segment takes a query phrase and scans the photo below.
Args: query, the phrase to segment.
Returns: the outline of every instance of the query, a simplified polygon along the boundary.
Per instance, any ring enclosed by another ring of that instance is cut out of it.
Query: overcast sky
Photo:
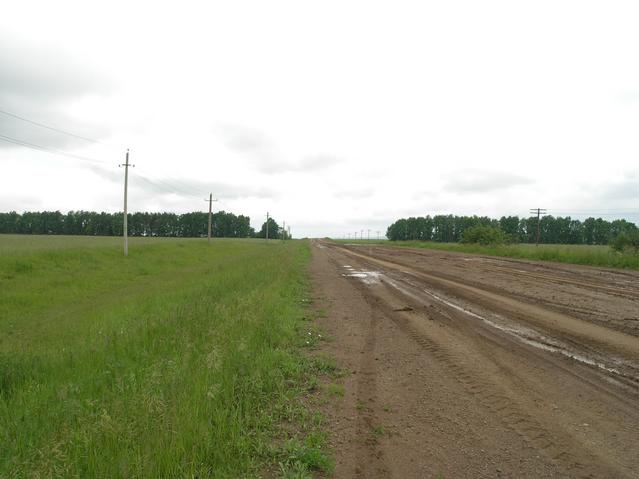
[[[567,1],[504,2],[304,1],[151,2],[33,1],[5,2],[0,17],[0,110],[97,141],[93,142],[59,133],[0,113],[0,210],[122,210],[123,163],[126,147],[131,149],[130,211],[206,211],[204,199],[211,191],[220,201],[215,208],[251,216],[252,226],[259,228],[267,211],[280,223],[285,219],[296,236],[337,236],[363,229],[382,230],[399,217],[431,214],[526,215],[530,207],[543,207],[556,215],[622,217],[639,222],[639,2]],[[7,138],[46,148],[40,151],[7,142]],[[55,155],[51,150],[67,152],[77,157]]]

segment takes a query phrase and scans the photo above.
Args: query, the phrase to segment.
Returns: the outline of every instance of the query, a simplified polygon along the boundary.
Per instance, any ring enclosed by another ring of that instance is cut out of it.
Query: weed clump
[[[635,253],[639,253],[639,231],[632,231],[630,232],[623,232],[618,235],[612,240],[610,245],[613,250],[622,253],[626,252]]]

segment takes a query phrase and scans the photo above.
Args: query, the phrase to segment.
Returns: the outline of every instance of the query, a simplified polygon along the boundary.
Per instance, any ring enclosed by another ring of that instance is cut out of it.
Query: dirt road
[[[334,356],[349,373],[344,379],[345,393],[336,406],[327,410],[334,448],[337,455],[336,477],[456,478],[499,477],[571,477],[612,478],[639,477],[639,274],[565,265],[520,261],[432,251],[375,246],[342,245],[314,240],[311,270],[316,304],[326,312],[320,325],[332,338],[321,350]]]

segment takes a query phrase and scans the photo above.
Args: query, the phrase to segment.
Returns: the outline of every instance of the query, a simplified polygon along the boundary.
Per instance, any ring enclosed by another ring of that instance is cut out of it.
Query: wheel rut
[[[453,477],[529,477],[534,472],[535,477],[636,477],[639,461],[632,447],[639,439],[638,389],[632,379],[558,353],[555,346],[559,343],[582,350],[584,355],[630,352],[632,360],[633,342],[611,330],[611,337],[628,348],[600,348],[607,338],[605,334],[590,343],[567,334],[565,325],[544,328],[548,343],[545,347],[513,334],[509,329],[523,323],[522,332],[541,323],[530,323],[526,314],[511,314],[520,303],[510,302],[505,308],[498,297],[494,302],[463,284],[459,288],[403,264],[393,264],[368,254],[326,244],[322,252],[337,274],[347,281],[369,305],[370,315],[365,321],[367,330],[359,364],[361,372],[356,382],[358,402],[376,404],[358,411],[357,434],[366,447],[361,449],[356,461],[358,477],[429,477],[423,471],[454,471]],[[381,438],[371,433],[374,427],[387,419],[379,409],[383,401],[404,396],[406,405],[394,414],[393,419],[411,429],[396,428],[393,436]],[[420,441],[426,458],[401,463],[395,455],[404,448],[408,457],[419,457]],[[515,326],[490,325],[496,317],[512,322]],[[466,453],[453,458],[455,441]],[[452,442],[442,444],[427,440],[432,436]],[[498,438],[510,438],[508,443],[500,443]],[[398,390],[384,390],[390,383]],[[486,447],[492,452],[480,458]],[[380,363],[381,355],[391,366]],[[534,313],[543,312],[539,305]]]

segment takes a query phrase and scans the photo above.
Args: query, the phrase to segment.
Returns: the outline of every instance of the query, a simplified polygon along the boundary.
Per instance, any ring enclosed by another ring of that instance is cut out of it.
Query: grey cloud
[[[340,163],[342,160],[336,156],[325,154],[318,154],[314,155],[308,156],[298,162],[290,165],[291,170],[296,171],[315,171],[329,168]]]
[[[215,132],[222,140],[228,148],[242,155],[254,168],[263,173],[272,174],[290,172],[310,172],[325,169],[339,163],[340,159],[332,155],[322,154],[309,155],[296,161],[292,161],[284,156],[275,143],[260,130],[240,125],[225,124],[217,127]]]
[[[57,51],[46,45],[34,45],[0,34],[0,109],[48,125],[89,137],[99,139],[105,137],[108,132],[104,126],[91,122],[80,122],[63,113],[68,103],[93,95],[106,95],[113,91],[114,85],[106,76]],[[0,113],[0,132],[4,135],[48,147],[63,148],[88,144],[82,140],[55,132]],[[0,147],[16,147],[5,142],[0,142]]]
[[[279,171],[284,163],[279,157],[275,144],[266,138],[264,134],[258,130],[243,126],[226,124],[218,126],[215,131],[221,138],[228,148],[242,155],[255,167],[260,171],[267,173]]]
[[[602,197],[606,199],[623,200],[639,200],[639,173],[629,173],[624,180],[607,185],[603,188]]]
[[[459,192],[482,193],[496,190],[505,189],[516,186],[530,184],[535,180],[518,175],[505,172],[478,170],[464,170],[451,173],[447,178],[446,189],[450,191]]]
[[[228,147],[239,152],[254,154],[260,156],[271,153],[275,146],[266,138],[262,132],[251,128],[237,125],[222,125],[217,128],[217,132],[222,136],[225,142]]]
[[[236,199],[253,197],[260,198],[277,198],[280,192],[270,187],[214,182],[209,182],[198,180],[168,178],[152,179],[141,173],[137,173],[135,169],[130,169],[129,185],[131,189],[138,189],[145,193],[156,195],[166,195],[173,194],[190,197],[201,196],[203,201],[210,191],[219,199]],[[82,165],[103,179],[119,184],[123,183],[123,174],[122,170],[106,168],[99,165]]]
[[[360,199],[372,196],[375,191],[375,189],[371,187],[364,187],[358,188],[354,187],[354,188],[345,189],[334,192],[333,196],[340,199]]]
[[[172,191],[176,194],[189,195],[199,195],[204,199],[208,196],[209,192],[213,192],[214,196],[220,200],[224,200],[248,198],[276,198],[280,196],[280,192],[277,189],[256,185],[235,184],[219,182],[210,182],[194,180],[182,179],[177,180],[172,178],[169,179],[153,180],[146,178],[139,178],[147,185],[145,189],[158,193],[167,193]]]
[[[47,205],[42,201],[42,199],[33,195],[0,195],[0,205],[3,205],[3,211],[7,211],[6,205],[15,204],[19,205],[20,211],[39,210],[47,209]]]

